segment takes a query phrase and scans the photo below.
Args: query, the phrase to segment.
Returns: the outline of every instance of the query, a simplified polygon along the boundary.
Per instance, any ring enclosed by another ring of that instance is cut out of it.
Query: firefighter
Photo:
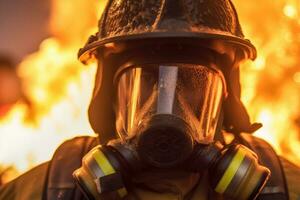
[[[297,167],[279,157],[267,142],[250,135],[262,126],[257,123],[252,124],[240,99],[239,66],[242,61],[256,58],[256,48],[243,35],[234,6],[230,0],[140,0],[110,0],[99,22],[99,32],[89,38],[85,46],[79,50],[79,58],[82,63],[87,63],[97,59],[98,68],[94,93],[89,109],[90,124],[100,137],[80,137],[65,142],[56,151],[51,161],[37,167],[0,189],[0,199],[59,199],[63,200],[76,199],[86,199],[169,200],[173,199],[186,200],[227,199],[299,199],[299,189],[300,172]],[[232,135],[236,138],[230,143],[225,143],[227,135]]]

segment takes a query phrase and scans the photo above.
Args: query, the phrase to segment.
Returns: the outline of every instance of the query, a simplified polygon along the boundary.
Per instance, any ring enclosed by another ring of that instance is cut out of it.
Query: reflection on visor
[[[223,85],[224,81],[222,74],[216,70],[203,66],[197,65],[182,64],[174,66],[150,65],[132,67],[123,72],[119,77],[117,91],[118,98],[116,114],[117,116],[117,130],[122,138],[130,137],[137,134],[136,128],[145,121],[156,115],[165,114],[174,115],[182,119],[190,126],[193,131],[193,136],[195,140],[201,143],[208,143],[213,141],[215,131],[219,115],[221,100],[224,93]]]
[[[157,110],[157,114],[172,114],[173,107],[177,82],[178,74],[178,67],[160,66],[159,68],[158,87]]]

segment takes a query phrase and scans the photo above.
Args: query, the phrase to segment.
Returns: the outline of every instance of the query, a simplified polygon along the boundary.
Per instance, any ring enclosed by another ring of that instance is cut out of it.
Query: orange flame
[[[11,111],[4,119],[0,119],[0,162],[2,167],[13,165],[19,172],[23,172],[32,166],[50,159],[52,154],[59,144],[65,140],[81,134],[93,133],[87,118],[87,110],[92,91],[96,66],[90,66],[86,67],[80,64],[76,58],[77,52],[80,46],[83,45],[87,37],[96,31],[98,17],[102,11],[104,3],[93,0],[84,1],[80,0],[55,0],[52,2],[53,10],[50,25],[52,32],[52,36],[41,43],[39,51],[25,58],[19,67],[19,74],[23,81],[25,95],[27,96],[30,104],[23,102],[18,102]]]
[[[300,53],[300,2],[297,0],[282,0],[278,1],[266,0],[259,3],[252,1],[243,2],[235,0],[235,3],[239,12],[241,22],[244,26],[245,33],[254,43],[258,50],[258,57],[256,61],[252,63],[248,62],[241,66],[242,71],[243,101],[248,109],[253,120],[264,123],[264,127],[255,134],[271,143],[278,153],[289,159],[300,166],[300,121],[300,61],[299,57]]]
[[[0,165],[13,165],[21,172],[38,163],[48,160],[57,146],[66,139],[82,133],[92,133],[87,117],[87,108],[91,96],[96,66],[83,67],[76,59],[77,49],[83,45],[90,34],[96,32],[97,22],[106,1],[86,0],[53,0],[53,10],[50,25],[52,36],[41,43],[39,51],[29,56],[21,63],[19,73],[23,80],[25,92],[31,105],[19,102],[5,119],[0,120]],[[265,0],[258,3],[254,1],[235,1],[245,33],[254,43],[258,49],[258,59],[252,63],[248,62],[241,66],[242,71],[243,99],[253,120],[264,123],[264,127],[255,134],[270,142],[279,154],[281,154],[300,165],[300,144],[299,140],[300,130],[300,67],[300,34],[300,20],[299,16],[300,6],[298,0]]]

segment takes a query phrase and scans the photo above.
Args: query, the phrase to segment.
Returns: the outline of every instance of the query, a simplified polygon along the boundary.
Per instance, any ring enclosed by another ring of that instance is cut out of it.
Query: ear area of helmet
[[[216,63],[220,63],[223,68],[227,69],[231,69],[235,67],[239,67],[240,63],[250,58],[253,60],[255,59],[256,55],[250,55],[250,51],[249,53],[247,49],[242,48],[236,44],[228,42],[221,40],[215,40],[210,43],[209,47],[213,50],[218,53],[218,55],[216,59],[215,58]]]
[[[233,62],[235,58],[236,48],[235,46],[229,43],[219,39],[214,39],[216,40],[211,40],[210,45],[209,47],[218,53],[222,55],[226,55],[227,58]]]
[[[99,46],[96,42],[92,47],[92,43],[88,40],[88,41],[84,47],[79,50],[78,55],[79,61],[86,65],[88,65],[97,61],[98,60],[105,58],[113,54],[116,54],[121,52],[124,51],[125,47],[125,45],[121,43],[117,44],[113,42],[111,42],[104,44],[100,49]],[[86,50],[88,48],[91,50]]]
[[[108,43],[104,44],[104,47],[100,50],[103,51],[103,56],[106,57],[107,57],[113,54],[117,54],[122,52],[126,49],[126,45],[123,43],[119,43],[117,44],[113,42]]]

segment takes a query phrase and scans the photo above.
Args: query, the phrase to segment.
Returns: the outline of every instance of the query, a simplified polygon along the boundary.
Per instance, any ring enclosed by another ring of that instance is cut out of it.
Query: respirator
[[[132,65],[120,68],[115,77],[115,83],[117,92],[116,111],[116,129],[121,139],[112,141],[105,145],[96,147],[83,158],[82,167],[77,170],[73,174],[78,184],[89,199],[99,199],[101,195],[113,194],[121,198],[126,196],[132,175],[151,168],[166,169],[180,169],[193,172],[200,172],[207,171],[210,176],[210,184],[214,191],[233,199],[255,199],[263,187],[270,174],[268,169],[259,165],[256,154],[243,145],[237,145],[224,146],[218,142],[214,142],[214,137],[219,120],[222,99],[226,97],[226,86],[222,72],[217,67],[192,64],[169,63],[164,65],[158,64],[147,64],[139,66]]]

